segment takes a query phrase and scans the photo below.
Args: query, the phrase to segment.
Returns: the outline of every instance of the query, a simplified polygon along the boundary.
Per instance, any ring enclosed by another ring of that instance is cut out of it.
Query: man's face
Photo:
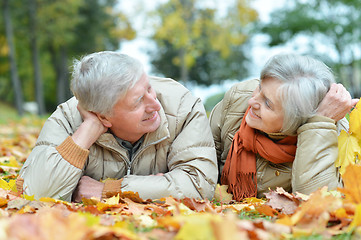
[[[107,118],[111,124],[110,131],[118,137],[122,139],[133,143],[140,139],[145,133],[153,132],[160,126],[160,117],[158,113],[161,107],[159,101],[157,100],[155,91],[150,84],[147,74],[143,74],[139,81],[133,87],[128,90],[127,94],[116,103],[113,108],[113,115]]]

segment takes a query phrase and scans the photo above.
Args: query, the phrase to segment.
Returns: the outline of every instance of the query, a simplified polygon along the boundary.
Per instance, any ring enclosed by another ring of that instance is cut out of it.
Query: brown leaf
[[[293,214],[301,202],[292,195],[288,193],[287,194],[280,192],[275,191],[271,191],[267,193],[265,193],[267,200],[269,201],[265,204],[268,205],[274,209],[278,210],[280,213],[287,214]]]
[[[66,212],[58,209],[47,208],[39,210],[36,214],[30,214],[16,215],[12,218],[7,231],[8,235],[8,239],[16,239],[39,240],[53,239],[56,240],[67,239],[72,240],[81,239],[85,239],[90,230],[86,223],[86,219],[75,213],[66,214]]]
[[[215,211],[212,205],[209,201],[210,200],[198,200],[189,198],[185,198],[179,201],[181,202],[192,210],[198,212],[215,212]]]
[[[255,207],[256,211],[257,211],[262,214],[268,216],[275,217],[278,212],[274,209],[271,207],[267,205],[263,204],[264,205],[260,205]]]

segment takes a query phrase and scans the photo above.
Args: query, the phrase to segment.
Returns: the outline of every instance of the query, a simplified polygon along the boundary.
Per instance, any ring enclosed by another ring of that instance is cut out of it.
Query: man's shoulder
[[[153,86],[157,94],[157,97],[162,104],[174,103],[177,104],[181,102],[186,102],[189,100],[192,102],[196,101],[197,98],[193,96],[189,90],[184,86],[178,82],[170,78],[150,77],[149,77],[151,85]]]
[[[53,112],[50,118],[62,121],[66,121],[71,125],[76,128],[82,121],[81,117],[78,110],[77,109],[78,100],[74,97],[73,97],[68,100],[58,105],[57,109]]]
[[[176,93],[184,94],[190,91],[184,86],[180,83],[170,78],[165,78],[150,76],[149,79],[151,84],[155,89],[157,91],[171,94]]]

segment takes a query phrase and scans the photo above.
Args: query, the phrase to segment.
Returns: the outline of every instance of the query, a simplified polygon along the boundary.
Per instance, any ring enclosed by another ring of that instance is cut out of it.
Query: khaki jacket
[[[269,188],[283,187],[287,191],[308,194],[323,186],[328,186],[331,190],[341,185],[339,179],[337,170],[334,165],[338,153],[337,138],[338,134],[341,129],[348,129],[348,122],[344,119],[338,122],[337,127],[332,119],[321,116],[315,116],[310,119],[298,129],[297,134],[298,137],[296,155],[293,163],[275,164],[256,155],[258,197],[264,197],[263,193],[268,192]],[[210,123],[216,147],[219,171],[221,173],[229,151],[234,134],[238,131],[245,112],[248,106],[248,101],[251,97],[254,90],[259,84],[259,80],[249,80],[235,84],[231,89],[227,91],[222,101],[217,104],[212,111],[210,117]],[[270,136],[272,138],[279,138],[283,136],[275,134]]]
[[[218,174],[215,148],[206,113],[200,99],[195,97],[182,85],[170,79],[150,77],[150,82],[156,91],[158,99],[162,107],[159,113],[161,120],[160,127],[154,132],[146,134],[142,145],[130,161],[127,150],[119,145],[112,133],[105,133],[90,147],[89,151],[82,149],[70,140],[66,140],[76,131],[82,122],[81,117],[77,109],[77,101],[74,97],[59,106],[45,123],[34,148],[21,170],[19,175],[24,179],[23,188],[26,195],[35,195],[35,198],[50,197],[70,201],[79,180],[83,175],[89,176],[96,180],[115,179],[123,179],[117,183],[122,191],[131,191],[138,192],[142,198],[146,199],[150,198],[155,199],[167,196],[172,196],[176,198],[206,198],[211,199],[213,196]],[[164,173],[164,176],[154,176],[158,173]],[[85,153],[83,164],[80,160]]]

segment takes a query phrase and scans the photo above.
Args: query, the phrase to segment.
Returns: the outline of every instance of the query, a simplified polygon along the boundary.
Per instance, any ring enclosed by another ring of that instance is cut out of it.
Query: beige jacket
[[[200,99],[195,97],[182,85],[170,79],[150,77],[150,82],[156,91],[158,99],[163,107],[159,112],[161,119],[160,127],[154,132],[146,134],[143,143],[130,162],[128,152],[119,144],[111,133],[104,133],[99,138],[88,150],[82,149],[72,141],[70,137],[83,122],[77,108],[77,101],[74,97],[60,105],[45,123],[34,148],[21,170],[19,175],[24,179],[23,188],[26,195],[35,195],[35,198],[50,197],[70,201],[79,180],[84,174],[97,180],[114,179],[106,181],[103,193],[115,192],[120,190],[138,192],[142,198],[146,199],[150,198],[154,199],[169,196],[177,198],[212,198],[217,180],[217,167],[216,154],[211,132],[205,111]],[[154,176],[158,173],[164,173],[164,176]]]
[[[338,122],[337,127],[332,119],[320,116],[315,116],[309,120],[298,129],[297,134],[298,137],[296,155],[293,163],[275,164],[256,155],[257,163],[257,171],[258,197],[264,197],[263,193],[267,192],[269,188],[283,187],[286,191],[308,194],[323,186],[328,186],[330,190],[337,188],[340,184],[337,170],[334,165],[338,153],[337,140],[338,133],[342,129],[348,129],[348,122],[344,119]],[[216,146],[219,171],[221,173],[231,145],[233,137],[239,128],[253,91],[259,84],[259,80],[249,80],[235,84],[231,89],[227,91],[222,101],[217,104],[212,111],[210,117],[211,128]],[[276,138],[280,138],[281,136],[276,134],[269,137]]]

